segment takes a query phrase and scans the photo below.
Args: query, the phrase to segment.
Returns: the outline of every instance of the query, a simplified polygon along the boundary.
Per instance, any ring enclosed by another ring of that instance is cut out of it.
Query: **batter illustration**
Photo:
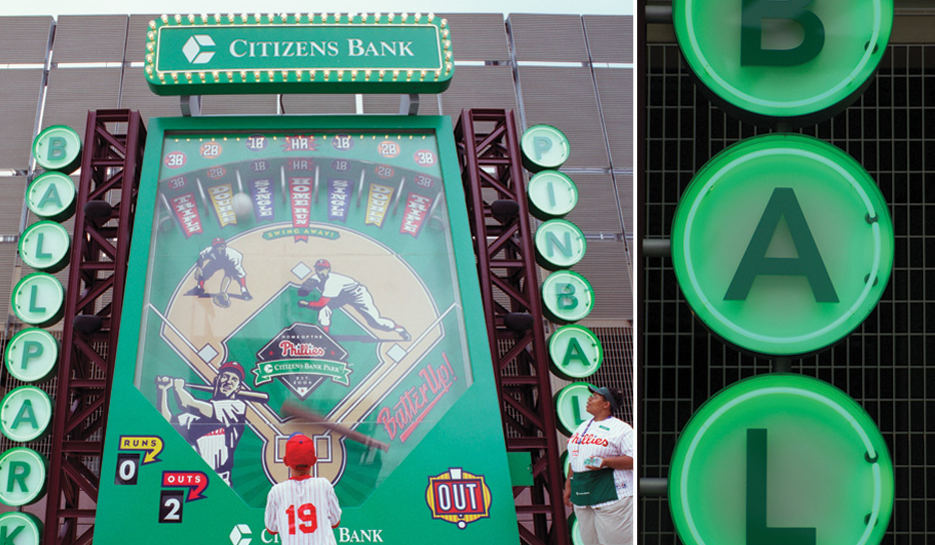
[[[233,466],[233,454],[242,436],[246,419],[246,403],[238,397],[245,375],[242,365],[232,361],[221,365],[213,385],[213,395],[209,401],[197,399],[188,391],[184,379],[165,376],[157,376],[157,405],[161,413],[194,448],[209,465],[226,483],[231,484],[231,470]],[[181,411],[178,415],[173,415],[169,407],[168,392],[173,389],[176,402]]]
[[[349,305],[361,313],[372,327],[386,331],[394,331],[399,334],[403,341],[409,341],[411,337],[407,330],[390,319],[383,317],[375,305],[372,296],[367,288],[353,278],[331,272],[330,262],[320,258],[314,265],[315,273],[298,289],[298,296],[304,297],[317,290],[321,295],[317,301],[301,300],[297,303],[301,308],[319,309],[318,324],[328,333],[331,323],[331,317],[334,310],[344,305]]]
[[[219,306],[226,307],[230,305],[227,290],[232,279],[236,279],[240,285],[241,299],[248,301],[253,299],[246,286],[246,273],[242,266],[243,254],[227,246],[225,239],[219,237],[212,240],[212,245],[200,251],[196,264],[196,270],[194,275],[197,285],[186,293],[186,295],[205,296],[204,284],[209,279],[219,270],[225,272],[218,295],[215,301]]]

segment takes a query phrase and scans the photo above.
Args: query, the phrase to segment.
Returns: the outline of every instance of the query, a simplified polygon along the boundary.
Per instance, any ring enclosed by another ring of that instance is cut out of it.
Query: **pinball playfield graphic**
[[[344,513],[335,537],[408,544],[429,534],[454,543],[494,539],[497,543],[518,542],[501,426],[457,164],[448,118],[351,117],[286,118],[152,119],[131,252],[131,266],[106,443],[94,540],[100,543],[165,543],[168,537],[236,544],[276,542],[262,527],[268,489],[289,477],[282,459],[287,438],[300,431],[314,439],[318,456],[315,475],[332,481]],[[434,484],[437,475],[472,476]],[[473,493],[481,478],[488,493]]]

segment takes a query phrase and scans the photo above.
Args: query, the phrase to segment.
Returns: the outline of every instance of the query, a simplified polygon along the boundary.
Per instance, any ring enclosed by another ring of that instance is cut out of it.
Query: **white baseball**
[[[241,219],[247,218],[253,212],[253,204],[250,196],[243,192],[237,192],[232,198],[231,205],[237,217]]]

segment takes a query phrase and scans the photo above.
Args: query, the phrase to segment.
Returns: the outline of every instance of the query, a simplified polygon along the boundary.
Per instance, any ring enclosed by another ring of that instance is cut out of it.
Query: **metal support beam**
[[[145,139],[145,131],[139,113],[126,110],[99,110],[88,113],[78,190],[75,223],[63,322],[63,336],[53,420],[46,512],[42,543],[49,545],[80,545],[92,542],[95,511],[87,505],[96,505],[107,415],[125,283],[128,256]],[[110,202],[109,214],[103,214],[104,207],[86,204],[95,201]],[[119,125],[127,130],[123,135],[113,133],[112,128]],[[98,211],[91,214],[85,212],[89,209]]]
[[[463,110],[455,130],[455,135],[476,255],[483,302],[508,452],[530,452],[532,462],[533,486],[514,487],[518,513],[522,514],[519,530],[522,542],[529,545],[568,545],[570,541],[563,498],[564,478],[560,462],[541,303],[518,137],[512,112],[504,110]]]
[[[399,115],[417,115],[420,104],[420,94],[405,94],[400,96],[400,102]]]
[[[181,112],[183,117],[196,117],[201,116],[202,108],[202,95],[180,95],[180,104]]]

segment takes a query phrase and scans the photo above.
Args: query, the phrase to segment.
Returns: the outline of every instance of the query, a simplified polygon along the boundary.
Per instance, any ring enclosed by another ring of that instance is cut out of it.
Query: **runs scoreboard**
[[[495,386],[450,120],[442,117],[279,117],[273,118],[181,118],[151,119],[132,243],[129,276],[108,423],[95,530],[95,543],[276,543],[280,539],[264,530],[263,514],[269,489],[289,477],[283,458],[287,438],[299,431],[314,439],[318,460],[313,473],[332,482],[344,514],[333,536],[340,542],[416,543],[428,539],[448,543],[518,543],[518,536]]]

